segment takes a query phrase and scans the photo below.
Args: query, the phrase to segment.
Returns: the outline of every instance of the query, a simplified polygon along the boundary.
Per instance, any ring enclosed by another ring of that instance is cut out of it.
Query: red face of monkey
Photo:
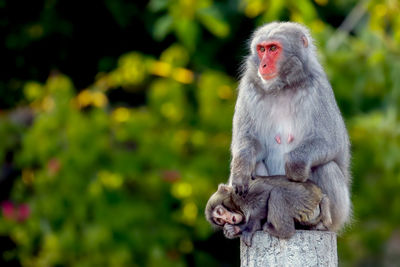
[[[260,63],[258,71],[262,78],[266,80],[272,79],[278,75],[278,69],[277,64],[278,60],[281,56],[282,52],[282,48],[281,44],[277,41],[271,41],[269,42],[262,42],[257,45],[257,53],[260,60]]]
[[[240,214],[235,212],[231,212],[228,210],[222,205],[217,205],[213,211],[213,219],[215,223],[221,226],[225,225],[225,223],[227,223],[233,225],[241,223],[244,217]]]

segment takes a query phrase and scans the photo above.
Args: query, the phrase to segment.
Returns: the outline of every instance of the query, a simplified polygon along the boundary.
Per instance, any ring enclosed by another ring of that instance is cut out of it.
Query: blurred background
[[[255,27],[274,20],[289,20],[303,23],[309,27],[318,46],[320,59],[327,72],[351,136],[354,216],[352,223],[338,239],[340,266],[400,266],[400,254],[400,2],[396,0],[377,1],[333,0],[213,0],[156,0],[146,1],[106,0],[92,1],[44,0],[40,1],[0,0],[0,202],[0,266],[239,266],[239,242],[226,239],[211,229],[203,216],[205,203],[220,183],[227,181],[229,173],[231,125],[240,65],[248,50],[247,41]]]

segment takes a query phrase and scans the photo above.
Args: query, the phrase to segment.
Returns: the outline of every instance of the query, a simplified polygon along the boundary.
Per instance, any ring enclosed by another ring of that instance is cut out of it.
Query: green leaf
[[[269,22],[280,18],[281,14],[282,14],[285,7],[285,1],[270,1],[268,7],[267,5],[267,10],[263,16],[262,21],[267,22]]]
[[[163,16],[158,19],[157,20],[154,25],[153,36],[155,40],[159,41],[163,40],[166,36],[171,30],[173,28],[171,28],[173,21],[172,17],[168,15],[164,15],[166,16]]]
[[[311,21],[316,18],[317,14],[315,9],[312,3],[306,0],[297,0],[292,3],[299,11],[302,16],[304,21],[308,22]]]
[[[174,24],[174,28],[177,36],[180,41],[192,52],[195,48],[198,40],[200,29],[199,31],[199,26],[195,21],[185,18],[181,18],[183,19],[176,20]]]
[[[197,11],[197,15],[201,23],[213,34],[218,37],[222,38],[228,36],[230,32],[230,28],[228,23],[224,20],[222,15],[221,13],[216,7],[212,6],[213,7],[204,8]]]
[[[163,10],[167,7],[168,1],[169,0],[151,0],[149,4],[148,3],[148,7],[151,11],[156,12]]]

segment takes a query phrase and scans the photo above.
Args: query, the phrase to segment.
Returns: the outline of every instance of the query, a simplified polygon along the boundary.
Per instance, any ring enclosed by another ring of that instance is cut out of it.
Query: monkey
[[[317,185],[309,180],[305,182],[294,182],[289,180],[284,176],[256,176],[256,179],[250,181],[248,193],[245,199],[235,194],[232,186],[220,184],[217,191],[210,198],[206,206],[205,213],[207,219],[210,223],[218,228],[222,228],[225,236],[231,239],[241,234],[242,239],[246,245],[251,246],[253,236],[254,232],[261,229],[276,237],[288,239],[295,233],[295,223],[306,226],[310,229],[325,230],[331,225],[331,218],[329,208],[329,200]]]
[[[245,198],[249,189],[249,182],[254,175],[284,175],[296,182],[313,181],[329,199],[332,222],[328,230],[337,232],[348,222],[351,213],[350,190],[351,177],[349,172],[350,152],[350,144],[348,134],[331,86],[325,73],[317,58],[315,45],[307,27],[291,22],[272,22],[257,29],[251,37],[250,52],[245,60],[239,85],[233,120],[231,150],[231,158],[230,176],[228,182],[239,196]]]

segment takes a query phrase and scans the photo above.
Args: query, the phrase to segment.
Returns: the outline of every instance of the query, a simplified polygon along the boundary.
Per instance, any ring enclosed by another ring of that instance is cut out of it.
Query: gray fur
[[[263,175],[286,175],[294,181],[304,181],[310,179],[320,186],[330,200],[330,208],[333,223],[329,230],[338,231],[350,217],[351,209],[349,186],[351,181],[349,170],[350,154],[349,150],[350,144],[346,128],[335,99],[332,89],[324,71],[317,59],[315,46],[309,32],[305,27],[295,23],[288,22],[282,23],[274,22],[258,28],[253,35],[250,47],[250,54],[247,58],[240,83],[233,121],[233,131],[231,148],[232,158],[229,184],[233,185],[237,193],[243,197],[247,194],[250,178],[258,172]],[[283,46],[283,54],[278,64],[279,76],[267,81],[261,78],[258,73],[258,67],[260,60],[257,55],[256,46],[261,41],[278,40]],[[301,37],[306,36],[309,45],[304,48]],[[282,137],[282,143],[278,144],[274,138],[278,135]],[[290,133],[294,138],[292,142],[285,142]]]

